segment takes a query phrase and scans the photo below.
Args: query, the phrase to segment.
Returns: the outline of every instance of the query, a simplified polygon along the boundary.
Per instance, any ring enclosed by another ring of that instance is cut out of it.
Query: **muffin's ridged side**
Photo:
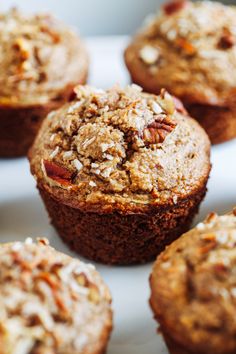
[[[198,211],[199,205],[204,197],[206,192],[206,180],[201,189],[199,188],[195,193],[184,200],[179,200],[177,205],[164,205],[151,208],[147,211],[135,213],[135,207],[131,215],[129,212],[126,216],[124,210],[122,214],[117,212],[100,214],[98,208],[97,212],[88,212],[63,204],[43,189],[43,186],[38,185],[39,191],[47,209],[51,222],[55,227],[64,242],[68,244],[70,248],[76,251],[83,256],[98,262],[103,262],[107,264],[131,264],[148,262],[152,260],[169,244],[190,228],[193,218]]]
[[[68,86],[63,93],[60,94],[57,99],[51,101],[43,105],[24,107],[20,107],[0,106],[0,117],[1,115],[0,124],[0,156],[5,158],[14,157],[18,157],[27,155],[28,150],[32,144],[37,133],[43,121],[49,112],[60,107],[64,103],[68,100],[73,92],[73,87]],[[87,72],[81,82],[81,84],[85,83],[87,78]]]
[[[236,105],[232,104],[226,107],[220,107],[207,105],[195,104],[187,104],[186,106],[189,112],[201,125],[205,129],[209,136],[212,144],[218,144],[236,138]]]

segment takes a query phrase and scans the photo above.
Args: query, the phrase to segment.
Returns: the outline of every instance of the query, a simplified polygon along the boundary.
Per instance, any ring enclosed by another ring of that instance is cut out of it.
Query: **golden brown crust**
[[[17,242],[0,245],[0,261],[1,265],[0,284],[1,290],[0,295],[1,311],[0,315],[1,325],[0,341],[2,354],[6,354],[15,352],[25,354],[63,353],[68,354],[104,354],[112,326],[112,312],[110,306],[111,299],[109,291],[100,276],[92,265],[85,264],[64,254],[60,253],[49,247],[46,239],[39,240],[38,244],[34,244],[31,239],[27,239],[25,243]]]
[[[0,14],[0,41],[1,55],[0,59],[1,63],[0,78],[0,105],[3,106],[17,107],[21,106],[25,107],[46,104],[57,97],[62,92],[64,92],[66,86],[78,83],[87,71],[88,65],[88,55],[83,43],[76,33],[72,32],[69,28],[49,14],[40,14],[27,16],[22,14],[15,9],[4,14]]]
[[[204,222],[199,224],[192,230],[185,234],[165,250],[158,258],[154,266],[150,281],[152,292],[150,302],[155,316],[158,321],[171,352],[175,353],[174,346],[176,342],[176,353],[181,352],[181,347],[184,353],[229,354],[234,353],[236,348],[235,335],[235,289],[234,272],[236,257],[235,249],[236,235],[236,218],[234,213],[223,216],[218,216],[212,212]]]
[[[210,144],[204,131],[195,121],[190,118],[180,102],[163,90],[160,96],[149,95],[141,92],[138,86],[129,86],[124,89],[117,87],[105,91],[85,86],[75,88],[77,99],[48,116],[41,129],[29,154],[31,168],[53,224],[63,239],[74,249],[85,256],[98,261],[115,264],[128,264],[150,261],[168,244],[188,228],[206,191],[206,185],[210,170],[209,154]]]
[[[178,102],[179,108],[175,109],[173,98],[164,91],[165,98],[144,94],[136,87],[128,87],[124,89],[116,87],[106,91],[97,90],[87,87],[79,87],[78,91],[81,97],[54,113],[49,115],[40,132],[30,153],[31,170],[40,185],[57,199],[70,206],[88,211],[98,211],[108,213],[115,210],[121,213],[143,212],[159,205],[172,204],[177,202],[178,198],[185,198],[196,190],[201,189],[209,176],[209,152],[210,146],[207,136],[197,123],[185,113],[177,111],[183,109]]]
[[[232,112],[233,117],[235,109],[235,84],[236,38],[235,28],[236,8],[213,2],[205,1],[193,3],[188,1],[178,1],[167,4],[166,7],[173,7],[174,11],[169,13],[163,9],[158,16],[154,18],[152,22],[135,37],[125,52],[125,60],[133,81],[143,87],[145,91],[157,94],[163,86],[171,93],[181,99],[187,107],[201,105],[205,107],[205,111],[201,110],[201,115],[197,113],[196,118],[202,122],[213,143],[228,140],[236,136],[236,131],[233,120],[228,114],[221,114],[220,108]],[[221,135],[214,124],[227,126],[225,133],[223,127]],[[177,8],[173,6],[176,2],[183,5]],[[195,118],[194,113],[190,110],[190,114]]]

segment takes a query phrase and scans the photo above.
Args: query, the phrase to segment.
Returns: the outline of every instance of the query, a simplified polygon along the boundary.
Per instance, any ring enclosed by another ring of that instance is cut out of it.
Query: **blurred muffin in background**
[[[0,157],[12,157],[26,154],[44,117],[53,109],[57,108],[70,97],[74,84],[85,83],[88,70],[88,56],[84,45],[79,37],[66,26],[48,14],[41,14],[26,16],[13,9],[7,13],[0,15],[0,134]]]
[[[1,308],[0,315],[1,330],[0,332],[1,354],[41,354],[52,353],[75,354],[101,354],[105,352],[112,326],[111,296],[107,287],[93,265],[87,264],[55,250],[49,246],[47,239],[39,239],[37,243],[33,243],[32,239],[28,239],[24,242],[15,242],[0,245],[0,304]]]
[[[42,126],[29,153],[31,171],[37,181],[37,185],[53,224],[64,241],[81,255],[97,261],[112,264],[130,264],[150,261],[167,245],[188,229],[206,192],[206,186],[210,170],[210,142],[205,132],[196,121],[188,116],[181,103],[162,89],[160,96],[145,94],[137,84],[123,88],[116,86],[106,91],[88,86],[78,86],[75,90],[77,96],[74,101],[66,104],[60,109],[49,114]]]
[[[236,339],[235,335],[236,327],[235,317],[236,309],[236,247],[236,208],[232,214],[219,216],[212,212],[204,222],[198,224],[195,228],[183,235],[168,247],[157,259],[154,265],[150,280],[151,288],[151,296],[150,303],[163,335],[171,354],[230,354],[236,352]]]
[[[190,115],[197,119],[207,132],[211,139],[212,143],[219,143],[236,137],[236,7],[228,6],[215,2],[208,1],[194,2],[178,0],[165,4],[157,16],[143,29],[137,35],[125,51],[125,60],[133,81],[143,87],[145,91],[158,93],[163,86],[171,93],[181,98]]]

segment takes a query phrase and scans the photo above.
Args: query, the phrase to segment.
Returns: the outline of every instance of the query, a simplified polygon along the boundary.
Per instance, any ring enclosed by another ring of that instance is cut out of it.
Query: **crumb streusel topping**
[[[64,354],[95,353],[99,348],[98,344],[101,339],[104,328],[111,326],[110,297],[109,291],[92,265],[85,264],[78,260],[58,252],[48,246],[48,241],[44,239],[39,240],[37,244],[30,239],[26,239],[25,243],[17,242],[9,244],[2,244],[0,248],[0,269],[0,333],[1,353],[6,354],[12,353],[20,354],[46,354],[60,353]]]
[[[131,66],[132,60],[141,60],[151,76],[156,77],[157,83],[160,87],[165,87],[179,97],[186,97],[190,100],[219,105],[224,104],[226,99],[235,94],[236,70],[236,7],[224,5],[216,2],[208,1],[201,1],[193,2],[185,0],[173,1],[164,5],[162,11],[158,13],[146,27],[140,31],[139,35],[134,39],[126,54]]]
[[[187,341],[191,338],[191,342],[196,344],[196,349],[205,346],[205,352],[211,352],[208,348],[213,347],[225,348],[224,353],[234,353],[236,346],[235,336],[236,326],[235,316],[236,302],[236,209],[234,213],[220,216],[214,213],[210,214],[205,221],[173,243],[159,258],[154,268],[152,282],[156,295],[157,307],[165,308],[165,321],[170,327],[174,326],[177,333],[184,336]]]
[[[87,56],[83,45],[77,35],[49,14],[43,14],[27,16],[23,15],[15,9],[4,14],[0,14],[0,104],[22,104],[47,103],[49,99],[55,98],[66,85],[77,81],[87,66]]]
[[[209,145],[207,137],[200,127],[188,116],[180,102],[175,99],[163,89],[160,96],[149,95],[141,92],[141,88],[135,85],[124,88],[116,87],[106,91],[86,86],[79,86],[75,89],[77,97],[75,101],[66,105],[61,109],[50,114],[47,119],[35,143],[32,162],[33,170],[37,168],[37,173],[33,172],[39,179],[43,179],[49,186],[64,189],[76,196],[78,200],[96,203],[101,197],[104,201],[127,200],[137,203],[147,203],[161,198],[178,197],[181,193],[191,191],[193,187],[209,169]]]

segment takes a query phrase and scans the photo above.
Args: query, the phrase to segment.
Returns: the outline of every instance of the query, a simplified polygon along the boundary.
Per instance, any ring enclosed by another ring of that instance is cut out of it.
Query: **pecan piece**
[[[27,41],[23,38],[22,37],[18,37],[13,44],[13,49],[14,49],[19,53],[20,59],[23,61],[27,61],[25,60],[29,59],[30,54],[29,45]]]
[[[169,116],[163,116],[161,115],[156,117],[155,121],[150,124],[144,129],[143,134],[143,139],[145,143],[149,144],[153,144],[162,143],[165,139],[168,134],[171,133],[176,126],[176,122],[168,117]]]
[[[53,29],[46,25],[42,25],[40,28],[41,32],[48,34],[52,39],[53,43],[57,44],[58,43],[62,40],[61,39],[60,34],[53,30]]]
[[[163,9],[166,15],[172,15],[172,14],[181,10],[187,5],[188,1],[184,0],[174,0],[169,2],[165,4],[164,3]]]
[[[236,43],[236,37],[229,31],[225,30],[218,43],[218,48],[223,49],[229,49],[233,47]]]
[[[44,160],[43,162],[47,176],[48,177],[62,184],[66,185],[71,184],[71,183],[73,176],[73,172],[72,172],[61,166],[53,162],[48,160]]]
[[[190,42],[183,38],[178,38],[176,41],[176,43],[177,47],[181,48],[185,54],[191,56],[195,54],[196,53],[196,49]]]

